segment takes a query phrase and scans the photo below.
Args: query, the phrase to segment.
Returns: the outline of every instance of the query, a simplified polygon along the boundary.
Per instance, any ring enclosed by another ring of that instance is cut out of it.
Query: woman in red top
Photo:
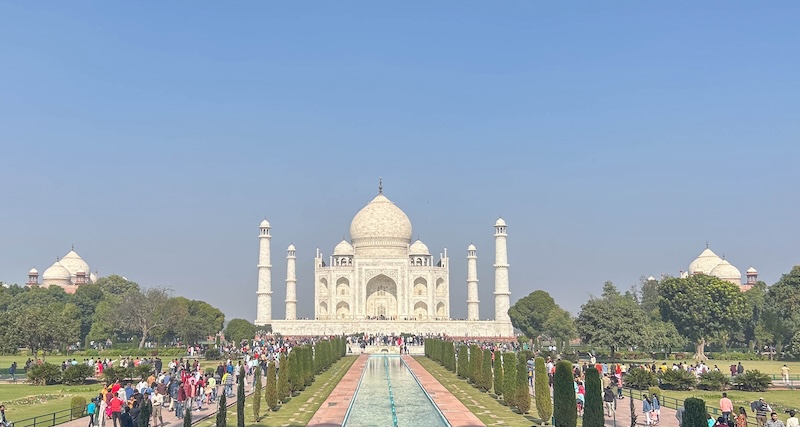
[[[121,413],[123,405],[124,405],[124,401],[114,394],[111,400],[109,405],[111,410],[113,423],[114,427],[117,427],[117,423],[120,418]]]

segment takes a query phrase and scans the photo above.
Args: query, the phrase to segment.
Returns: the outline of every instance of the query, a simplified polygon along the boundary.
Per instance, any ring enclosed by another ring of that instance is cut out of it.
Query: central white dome
[[[707,248],[690,264],[688,274],[696,274],[701,273],[706,275],[710,275],[712,270],[720,263],[722,262],[722,259],[709,249]]]
[[[350,230],[351,241],[355,247],[364,246],[401,246],[405,249],[411,243],[412,231],[411,222],[405,213],[392,202],[382,194],[379,194],[356,214],[351,223]]]
[[[70,272],[71,276],[76,276],[80,272],[85,273],[87,276],[90,272],[90,268],[88,264],[73,250],[72,250],[60,260],[60,264]]]

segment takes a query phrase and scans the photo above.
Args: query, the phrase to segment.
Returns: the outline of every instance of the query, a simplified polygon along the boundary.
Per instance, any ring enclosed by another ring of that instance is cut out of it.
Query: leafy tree
[[[546,371],[546,367],[544,358],[538,356],[535,360],[534,390],[536,407],[538,414],[545,424],[549,423],[553,413],[553,405],[551,399],[549,385],[549,377]]]
[[[656,280],[649,280],[645,278],[640,278],[640,291],[639,300],[641,308],[649,318],[660,320],[661,318],[659,310],[659,290],[658,292],[659,282]]]
[[[241,369],[238,377],[237,398],[236,407],[237,405],[237,427],[245,427],[245,402],[246,398],[245,391],[245,379],[246,375],[244,369]]]
[[[493,386],[495,395],[500,396],[503,394],[504,377],[504,373],[502,364],[502,360],[501,352],[497,349],[494,353],[494,358],[493,373],[494,382]]]
[[[520,413],[525,414],[529,413],[531,400],[529,391],[526,364],[527,361],[524,354],[520,353],[517,357],[516,382],[515,393],[516,391],[516,395],[514,402]]]
[[[706,406],[704,400],[697,398],[687,398],[684,402],[684,410],[682,427],[708,427]]]
[[[112,275],[100,278],[95,283],[101,290],[105,294],[120,296],[132,292],[138,292],[140,289],[138,284],[123,277],[118,275]]]
[[[260,410],[262,397],[261,393],[262,389],[261,372],[261,366],[256,366],[254,374],[253,383],[253,392],[252,396],[253,402],[253,409],[255,423],[260,421]]]
[[[546,291],[541,290],[537,290],[518,300],[513,306],[509,308],[508,313],[513,326],[519,329],[530,339],[534,340],[541,335],[545,324],[551,311],[557,306],[554,300]]]
[[[143,291],[132,291],[125,293],[122,297],[122,306],[126,309],[117,311],[117,317],[121,325],[131,332],[140,334],[139,348],[143,348],[151,332],[157,328],[165,328],[174,323],[176,319],[176,311],[170,300],[170,291],[165,288],[149,288]]]
[[[218,412],[216,416],[216,420],[215,427],[227,427],[227,403],[224,391],[220,396],[218,407]]]
[[[577,409],[575,401],[575,397],[574,384],[572,376],[572,364],[568,361],[560,361],[556,365],[553,390],[554,412],[554,425],[557,427],[576,427],[577,423]]]
[[[224,333],[227,340],[231,342],[238,343],[244,340],[249,340],[254,338],[256,331],[256,326],[244,319],[239,319],[237,318],[230,321],[226,327]]]
[[[543,326],[543,333],[559,343],[559,348],[561,348],[571,340],[578,336],[575,322],[570,313],[566,310],[559,307],[555,307],[550,312]]]
[[[746,310],[745,300],[737,285],[712,276],[700,274],[682,278],[667,278],[660,283],[660,294],[659,305],[663,320],[673,323],[678,331],[696,344],[696,357],[702,360],[707,359],[704,353],[705,345],[711,337],[739,326]]]
[[[602,398],[602,386],[599,372],[595,369],[591,368],[586,370],[585,375],[585,402],[583,418],[583,426],[588,427],[601,427],[605,425],[604,412]]]
[[[121,329],[116,313],[121,303],[121,297],[116,295],[104,294],[103,298],[97,305],[94,312],[90,329],[88,336],[89,340],[103,340],[111,337],[117,334]]]
[[[504,394],[503,399],[508,406],[515,406],[517,383],[517,364],[516,355],[512,352],[502,352],[502,358],[504,374],[504,379],[505,383],[503,387]],[[520,369],[526,369],[523,365]]]
[[[278,400],[276,378],[276,368],[274,362],[270,362],[268,366],[267,375],[265,396],[265,400],[270,410],[276,410],[278,406]]]
[[[680,334],[672,323],[650,319],[646,325],[641,329],[641,346],[653,352],[658,352],[662,351],[669,352],[676,348],[682,348],[686,343],[686,338]]]
[[[599,298],[593,298],[583,305],[577,319],[576,325],[578,334],[583,341],[593,346],[610,348],[613,360],[616,350],[620,347],[629,347],[641,344],[642,338],[641,330],[646,321],[645,314],[631,295],[621,295],[611,282],[605,282],[603,296]]]
[[[218,332],[222,329],[224,321],[224,314],[218,309],[203,301],[192,300],[182,297],[176,297],[172,299],[172,305],[180,315],[177,318],[173,329],[186,343],[194,343]]]
[[[768,331],[772,331],[776,343],[780,346],[790,341],[796,331],[800,330],[800,312],[796,309],[800,304],[800,264],[793,267],[789,273],[785,274],[774,284],[768,289],[766,300],[768,315],[767,323],[769,323]]]
[[[78,308],[78,312],[80,316],[80,339],[82,342],[89,333],[91,329],[96,307],[103,300],[103,290],[96,284],[88,283],[79,286],[73,295],[71,296],[70,301]]]
[[[63,305],[56,302],[46,306],[34,305],[17,308],[14,314],[14,327],[17,332],[18,340],[27,347],[35,354],[40,350],[48,351],[58,349],[77,341],[79,336],[79,321],[75,306],[71,304]]]
[[[279,364],[280,368],[278,370],[278,400],[284,403],[289,396],[289,386],[288,381],[289,373],[288,360],[284,352],[280,354]]]

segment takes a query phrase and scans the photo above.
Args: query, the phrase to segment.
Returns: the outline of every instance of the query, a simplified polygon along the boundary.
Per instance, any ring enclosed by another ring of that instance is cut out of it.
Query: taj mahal
[[[287,250],[286,304],[285,319],[272,319],[271,226],[267,220],[262,221],[259,228],[259,245],[256,325],[271,325],[273,332],[285,335],[326,335],[350,333],[388,333],[443,334],[462,337],[513,337],[513,329],[508,314],[510,294],[507,255],[507,225],[501,217],[494,225],[495,249],[494,320],[479,320],[477,265],[477,248],[471,244],[467,249],[467,320],[451,320],[450,315],[449,259],[446,248],[436,259],[420,239],[412,243],[412,225],[407,215],[383,194],[383,188],[379,186],[378,195],[357,213],[350,224],[350,241],[343,240],[334,247],[332,255],[325,259],[318,248],[314,260],[314,319],[297,319],[296,248],[291,244]]]

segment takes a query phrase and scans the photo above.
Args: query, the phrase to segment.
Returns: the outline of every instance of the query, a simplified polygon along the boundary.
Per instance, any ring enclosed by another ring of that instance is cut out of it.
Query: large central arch
[[[370,318],[380,318],[389,319],[396,318],[398,313],[397,283],[386,275],[378,275],[367,282],[366,289],[366,315]]]

